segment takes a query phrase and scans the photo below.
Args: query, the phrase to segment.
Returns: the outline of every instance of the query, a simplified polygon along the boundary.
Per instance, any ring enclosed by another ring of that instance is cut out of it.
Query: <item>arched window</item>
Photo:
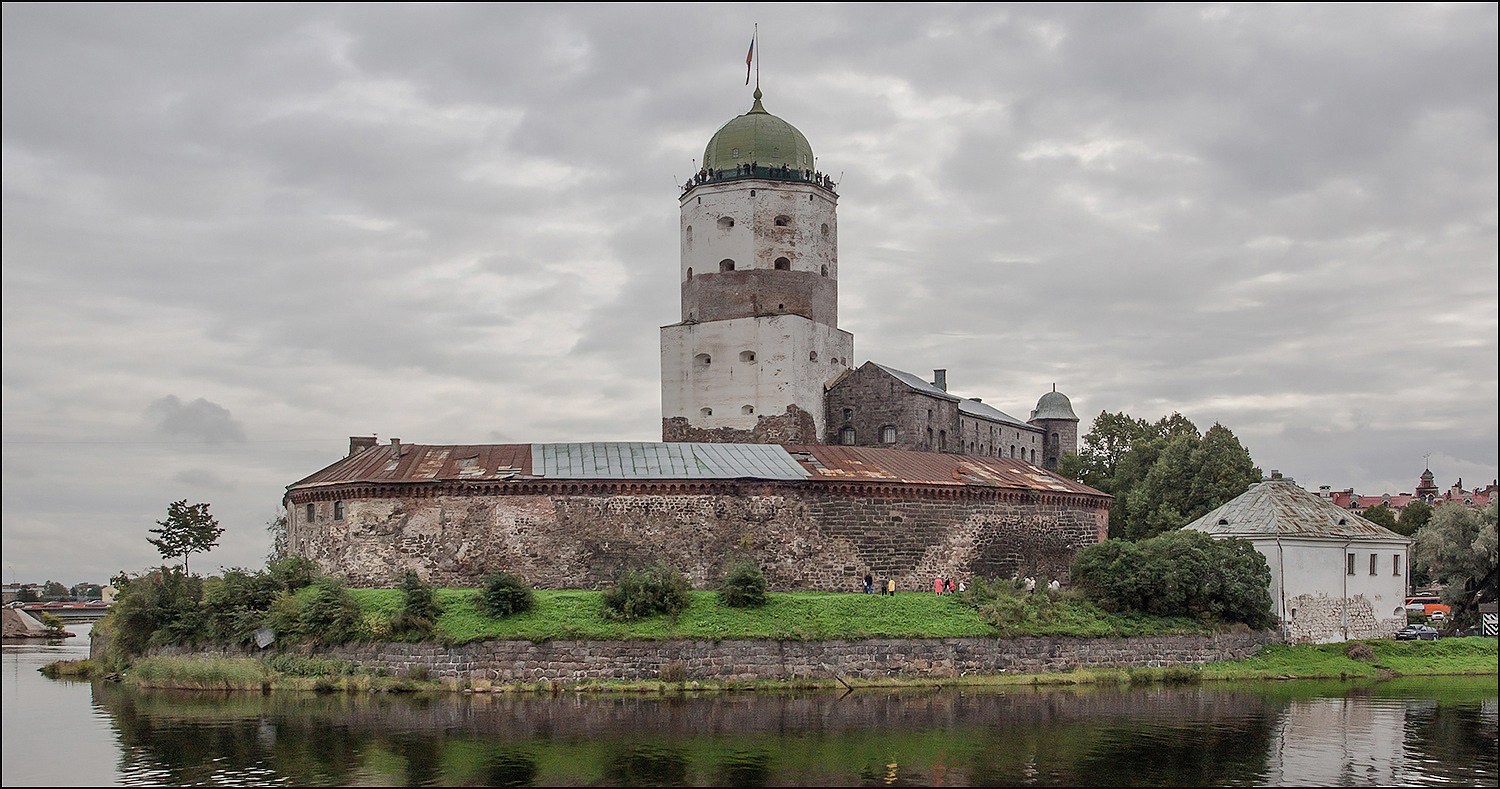
[[[688,226],[685,231],[685,238],[686,244],[690,247],[692,243],[693,237],[693,230],[691,226]]]
[[[335,501],[334,506],[334,520],[344,520],[344,505],[342,501]]]
[[[750,350],[745,350],[740,353],[740,361],[747,363],[754,363],[756,360],[755,352]]]
[[[790,260],[785,257],[779,257],[774,262],[774,268],[777,270],[790,270]]]
[[[830,226],[826,223],[821,224],[821,232],[822,236],[826,238],[830,235]]]
[[[725,259],[720,262],[720,272],[731,272],[735,270],[735,262],[731,259]]]
[[[821,266],[821,276],[826,277],[828,276],[828,266],[825,264]]]
[[[925,446],[929,448],[933,447],[933,430],[930,426],[926,430],[927,434],[927,438]]]
[[[773,221],[775,227],[785,227],[790,226],[791,222],[790,216],[780,215],[775,217]]]
[[[693,276],[693,271],[692,267],[688,267],[686,275],[686,279],[690,282]]]
[[[744,415],[750,415],[754,414],[754,406],[747,404],[742,406],[741,413]]]
[[[1031,449],[1030,461],[1034,464],[1036,461],[1036,451]]]
[[[695,355],[694,360],[695,366],[702,367],[708,367],[711,363],[711,358],[709,354],[702,353]]]
[[[940,451],[946,451],[946,431],[942,429],[939,433],[938,447]]]
[[[308,503],[305,508],[305,513],[306,521],[310,522],[314,520],[315,516],[315,505],[312,503]]]
[[[841,430],[840,437],[840,442],[844,445],[854,445],[856,437],[855,429],[851,426],[846,426]]]
[[[705,407],[700,409],[700,415],[704,417],[712,416],[713,413],[711,407]]]
[[[897,439],[897,434],[896,427],[892,425],[887,425],[882,428],[882,443],[891,444],[895,443]]]
[[[726,231],[731,229],[734,227],[735,223],[731,217],[724,216],[717,219],[717,225],[720,230]]]
[[[1010,457],[1014,459],[1017,455],[1017,449],[1015,445],[1010,445]]]
[[[736,148],[732,148],[732,158],[739,158],[740,149]]]

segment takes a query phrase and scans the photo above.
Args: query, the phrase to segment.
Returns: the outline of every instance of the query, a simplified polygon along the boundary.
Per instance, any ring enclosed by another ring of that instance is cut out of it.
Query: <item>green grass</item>
[[[749,639],[831,640],[883,637],[939,638],[991,636],[995,632],[979,613],[952,596],[912,593],[887,596],[817,592],[772,594],[764,608],[733,609],[720,604],[714,592],[692,592],[689,608],[675,617],[659,616],[631,622],[612,621],[601,614],[601,592],[537,590],[534,610],[497,621],[481,614],[474,605],[477,589],[440,589],[435,595],[445,611],[437,624],[437,637],[459,643],[487,639],[526,639],[536,641],[568,639],[613,640],[699,639],[704,640]],[[367,613],[388,618],[401,608],[401,592],[393,589],[362,589],[353,591]]]
[[[1321,678],[1372,677],[1413,674],[1495,674],[1500,663],[1500,655],[1495,638],[1470,637],[1421,642],[1380,639],[1364,641],[1374,652],[1374,659],[1368,662],[1353,660],[1345,655],[1346,643],[1325,644],[1267,645],[1255,655],[1242,661],[1206,664],[1201,670],[1205,679]]]

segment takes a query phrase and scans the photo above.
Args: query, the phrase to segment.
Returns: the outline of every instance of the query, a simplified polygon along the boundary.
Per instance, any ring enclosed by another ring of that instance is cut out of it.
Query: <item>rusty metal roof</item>
[[[414,483],[436,481],[497,481],[531,479],[737,479],[858,481],[926,485],[989,487],[1104,496],[1099,492],[1017,459],[944,454],[869,447],[637,442],[591,442],[583,443],[476,445],[401,445],[399,459],[392,446],[377,446],[341,460],[291,485],[289,489],[357,483]]]
[[[1287,480],[1269,480],[1251,485],[1245,493],[1185,526],[1214,535],[1246,537],[1295,537],[1410,542],[1409,538],[1403,536],[1339,507],[1335,504],[1303,489],[1294,482]]]
[[[1037,466],[1015,459],[912,451],[871,447],[819,446],[787,446],[787,451],[811,472],[812,479],[896,482],[910,484],[995,487],[1102,496],[1101,492],[1057,475]]]

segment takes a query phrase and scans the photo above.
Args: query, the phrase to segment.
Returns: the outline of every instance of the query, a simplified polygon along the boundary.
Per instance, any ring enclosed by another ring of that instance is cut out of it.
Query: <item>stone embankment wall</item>
[[[1282,641],[1274,630],[1240,634],[1093,639],[1025,637],[1021,638],[885,639],[810,642],[765,640],[721,641],[555,641],[540,643],[517,640],[487,641],[461,645],[386,643],[355,644],[315,650],[317,656],[346,660],[363,667],[402,674],[420,667],[433,677],[488,680],[498,682],[539,682],[630,681],[667,679],[726,681],[852,678],[930,678],[1062,672],[1078,668],[1123,667],[1162,667],[1244,659],[1266,644]],[[238,649],[202,651],[218,654],[246,655],[254,652]]]
[[[683,571],[697,588],[712,587],[722,575],[725,563],[746,555],[762,566],[772,590],[855,591],[865,574],[896,580],[899,591],[930,589],[934,575],[955,579],[1025,575],[1064,578],[1076,550],[1101,540],[1107,531],[1107,499],[1014,492],[945,497],[892,497],[807,489],[770,483],[658,492],[654,489],[622,492],[551,491],[537,494],[466,495],[456,492],[424,496],[387,497],[351,495],[341,501],[344,517],[336,521],[326,505],[312,523],[296,517],[288,533],[291,551],[316,561],[324,572],[344,576],[355,586],[389,586],[411,569],[433,584],[475,586],[488,571],[516,572],[540,588],[601,588],[611,583],[621,568],[663,561]]]

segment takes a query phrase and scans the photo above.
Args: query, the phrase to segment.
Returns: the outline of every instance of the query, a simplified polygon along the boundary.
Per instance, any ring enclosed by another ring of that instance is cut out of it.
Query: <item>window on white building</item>
[[[1346,575],[1355,575],[1356,554],[1350,552],[1347,556],[1347,566]]]

